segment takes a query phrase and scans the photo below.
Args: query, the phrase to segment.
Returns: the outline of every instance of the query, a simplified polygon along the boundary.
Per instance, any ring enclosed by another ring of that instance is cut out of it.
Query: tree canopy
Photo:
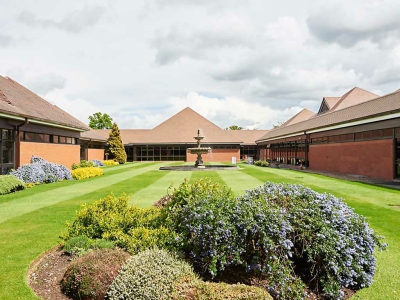
[[[232,125],[224,129],[227,130],[242,130],[243,128],[243,127],[235,125]]]
[[[112,122],[113,120],[108,114],[104,113],[98,112],[96,113],[95,113],[91,116],[87,117],[89,118],[89,127],[93,129],[111,129],[112,127]]]
[[[109,136],[108,141],[107,139],[106,155],[108,155],[108,159],[112,159],[120,163],[120,164],[124,164],[125,163],[127,159],[127,155],[121,138],[120,131],[116,123],[114,122],[112,126],[112,129]]]

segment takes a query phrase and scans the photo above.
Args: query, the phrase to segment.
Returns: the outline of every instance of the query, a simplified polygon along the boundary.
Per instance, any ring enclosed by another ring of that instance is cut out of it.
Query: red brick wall
[[[232,161],[232,157],[236,157],[238,163],[240,160],[240,149],[213,149],[210,153],[202,155],[203,161],[204,163],[209,162],[230,162]],[[187,155],[187,162],[195,162],[197,158],[197,155],[193,154],[191,154],[188,150]]]
[[[20,165],[26,164],[30,162],[32,155],[38,156],[43,158],[47,161],[65,165],[67,168],[71,169],[72,163],[80,163],[80,146],[78,145],[53,144],[47,143],[21,142],[20,149]]]
[[[394,157],[392,139],[388,140],[381,140],[330,144],[310,145],[309,150],[309,169],[322,170],[347,174],[356,174],[363,175],[374,178],[379,178],[391,181],[394,177],[393,171]]]
[[[100,160],[104,160],[104,154],[105,150],[103,149],[92,149],[90,148],[86,150],[87,152],[87,160],[95,160],[93,159]]]

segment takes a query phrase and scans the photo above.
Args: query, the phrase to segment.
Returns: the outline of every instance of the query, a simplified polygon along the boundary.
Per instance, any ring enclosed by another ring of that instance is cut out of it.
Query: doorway
[[[400,139],[398,139],[400,138],[396,139],[395,160],[395,176],[396,178],[400,178]]]

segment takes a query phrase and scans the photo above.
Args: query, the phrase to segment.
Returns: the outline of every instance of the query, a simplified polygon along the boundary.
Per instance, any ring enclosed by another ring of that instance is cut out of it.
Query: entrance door
[[[396,142],[396,151],[395,168],[395,177],[400,178],[400,139],[397,139]]]

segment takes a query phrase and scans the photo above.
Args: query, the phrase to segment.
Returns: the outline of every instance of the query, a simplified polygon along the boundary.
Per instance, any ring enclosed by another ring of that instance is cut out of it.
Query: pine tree
[[[121,137],[120,132],[118,125],[114,122],[108,139],[107,142],[106,154],[108,154],[108,159],[113,159],[121,164],[125,164],[127,157]]]

